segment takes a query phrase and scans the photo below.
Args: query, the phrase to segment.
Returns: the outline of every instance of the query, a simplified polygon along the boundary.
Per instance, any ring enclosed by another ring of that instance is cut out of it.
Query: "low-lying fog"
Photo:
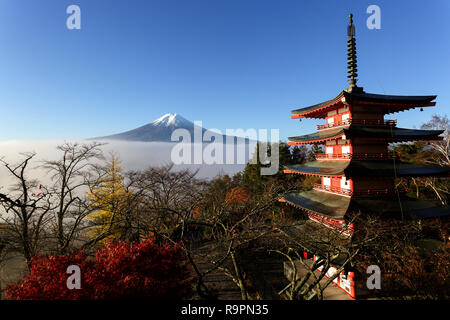
[[[159,166],[173,163],[171,155],[176,143],[153,142],[106,141],[107,144],[101,147],[106,157],[113,151],[122,161],[121,166],[124,171],[144,169],[153,166]],[[65,142],[63,141],[0,141],[0,157],[12,164],[16,164],[23,158],[19,153],[28,152],[35,152],[36,156],[33,162],[29,167],[34,169],[29,171],[31,175],[30,178],[34,178],[46,180],[46,174],[40,167],[43,160],[55,160],[61,158],[61,152],[56,149],[56,146]],[[222,145],[223,156],[218,155],[219,163],[206,164],[204,160],[199,164],[185,164],[175,165],[174,169],[182,169],[199,170],[197,177],[202,178],[212,178],[217,175],[225,174],[232,175],[244,169],[246,163],[251,156],[248,150],[253,148],[246,145],[245,160],[241,157],[240,161],[237,163],[237,156],[242,149],[242,143],[239,148],[237,144],[233,146],[227,145],[228,148],[233,147],[234,151],[234,161],[227,161],[235,164],[226,164],[226,146]],[[2,164],[0,166],[0,188],[10,185],[11,178]],[[205,149],[209,145],[205,143],[203,146],[203,155],[211,154],[211,149]],[[79,141],[79,143],[90,143],[93,141]],[[194,159],[193,152],[191,152],[192,160]],[[195,146],[190,149],[195,150]]]

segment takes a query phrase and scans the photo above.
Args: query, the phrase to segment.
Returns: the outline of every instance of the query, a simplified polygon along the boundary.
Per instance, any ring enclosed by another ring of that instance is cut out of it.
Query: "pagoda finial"
[[[347,28],[347,32],[348,38],[347,42],[348,46],[347,54],[348,52],[347,63],[348,75],[350,87],[346,90],[351,92],[354,91],[362,91],[362,88],[356,87],[357,78],[358,74],[357,73],[357,64],[356,45],[356,41],[354,37],[355,35],[355,27],[353,24],[353,16],[351,13],[349,16],[349,25]]]
[[[353,16],[351,13],[349,16],[349,20],[348,35],[349,37],[353,37],[355,33],[355,29],[353,23]]]

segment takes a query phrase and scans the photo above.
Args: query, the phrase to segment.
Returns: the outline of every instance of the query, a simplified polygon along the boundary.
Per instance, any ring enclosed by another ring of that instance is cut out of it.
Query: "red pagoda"
[[[448,176],[450,171],[449,167],[427,166],[401,162],[397,157],[388,150],[388,143],[443,139],[439,136],[444,130],[417,130],[397,127],[397,121],[384,119],[385,115],[416,108],[434,107],[436,95],[416,96],[383,95],[364,92],[362,87],[357,86],[357,63],[355,39],[355,30],[351,14],[348,29],[348,69],[349,87],[330,100],[311,106],[292,111],[292,119],[313,118],[325,119],[325,123],[317,126],[317,132],[310,134],[288,138],[290,145],[315,144],[324,146],[324,153],[316,154],[316,160],[301,164],[289,165],[285,167],[284,173],[316,176],[321,178],[321,182],[314,185],[312,190],[288,194],[279,200],[307,212],[310,219],[329,228],[339,229],[348,236],[352,235],[354,227],[349,221],[350,214],[354,212],[369,213],[391,218],[422,218],[450,215],[450,207],[441,207],[431,202],[407,197],[402,191],[396,188],[394,181],[399,177]],[[348,288],[346,290],[353,298],[355,293]]]

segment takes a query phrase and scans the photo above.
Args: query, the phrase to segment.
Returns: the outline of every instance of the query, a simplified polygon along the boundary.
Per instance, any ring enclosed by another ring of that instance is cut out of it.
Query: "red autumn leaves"
[[[96,252],[94,258],[89,258],[83,253],[78,253],[68,256],[53,256],[47,257],[35,256],[32,261],[32,266],[30,271],[21,282],[8,286],[5,290],[6,298],[22,300],[53,300],[100,299],[180,299],[189,297],[191,293],[191,283],[193,278],[184,257],[180,247],[167,245],[161,246],[150,240],[139,243],[130,243],[124,242],[110,243]],[[81,270],[81,289],[68,289],[66,282],[69,276],[66,272],[68,265],[78,265]]]
[[[225,199],[226,203],[233,204],[245,204],[248,200],[250,198],[251,194],[250,190],[247,187],[243,186],[233,188],[230,192],[228,192]]]

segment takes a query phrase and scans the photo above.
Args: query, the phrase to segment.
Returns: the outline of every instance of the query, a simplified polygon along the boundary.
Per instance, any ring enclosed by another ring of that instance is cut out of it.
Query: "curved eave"
[[[370,138],[398,139],[405,140],[427,140],[442,139],[438,136],[444,132],[444,130],[427,130],[413,129],[385,127],[374,126],[354,125],[355,124],[343,129],[346,136],[350,138],[355,138],[359,137]]]
[[[300,164],[288,165],[284,166],[284,173],[290,173],[307,175],[320,176],[344,176],[344,171],[348,166],[350,164],[350,160],[344,161],[339,161],[339,164],[335,161],[317,160]]]
[[[301,136],[289,137],[289,145],[312,144],[320,144],[330,140],[333,140],[341,137],[345,135],[347,139],[360,138],[364,138],[389,141],[390,142],[394,142],[417,141],[442,140],[443,138],[439,136],[444,130],[423,130],[399,128],[383,127],[379,127],[359,125],[352,124],[352,125],[335,129],[330,129],[318,131],[314,133]]]
[[[298,119],[307,117],[314,118],[325,118],[326,114],[324,111],[325,110],[336,105],[340,103],[342,103],[343,91],[341,91],[336,97],[330,100],[311,106],[299,109],[293,110],[290,112],[294,115],[291,116],[292,119]]]
[[[352,102],[367,103],[371,103],[379,105],[388,105],[392,106],[399,105],[422,106],[426,104],[433,103],[432,101],[436,99],[437,95],[414,96],[396,95],[386,95],[370,93],[365,92],[363,93],[342,91],[345,98]]]
[[[364,138],[376,140],[386,140],[389,142],[394,143],[414,141],[439,141],[444,139],[441,137],[431,137],[421,136],[417,136],[415,137],[362,137]],[[294,146],[297,145],[318,144],[322,144],[326,142],[327,141],[337,139],[343,136],[344,136],[344,134],[340,134],[329,138],[324,138],[315,140],[293,141],[288,142],[288,145]]]
[[[315,213],[320,215],[338,220],[344,220],[347,212],[356,212],[373,213],[381,216],[393,218],[393,217],[400,218],[402,217],[416,219],[430,218],[448,216],[450,215],[450,206],[441,206],[434,202],[405,197],[398,198],[396,197],[374,198],[372,197],[351,199],[314,190],[301,192],[287,194],[279,200],[309,213]]]
[[[347,177],[356,177],[360,176],[371,177],[410,177],[433,176],[439,176],[446,177],[450,172],[450,168],[446,167],[423,165],[401,162],[396,159],[395,164],[393,160],[377,160],[373,161],[357,160],[353,160],[344,171]]]
[[[343,220],[350,202],[349,198],[339,196],[314,190],[307,191],[296,193],[289,193],[283,196],[279,201],[285,202],[299,209],[314,213],[339,220]]]
[[[349,160],[336,162],[336,161],[317,160],[302,164],[288,165],[284,166],[284,173],[289,174],[297,174],[326,177],[369,177],[420,177],[425,176],[450,177],[450,167],[445,167],[413,164],[401,162],[397,160],[395,163],[391,160]]]
[[[345,101],[347,103],[365,105],[371,105],[384,107],[384,113],[389,114],[404,111],[411,109],[423,107],[430,107],[435,106],[436,102],[431,102],[437,97],[436,95],[422,96],[410,96],[388,95],[383,95],[368,93],[351,93],[343,90],[338,96],[333,99],[311,106],[290,111],[292,114],[291,119],[310,118],[325,118],[327,109]]]
[[[352,210],[357,211],[373,213],[387,217],[395,217],[400,218],[402,217],[412,219],[418,219],[448,216],[450,215],[450,206],[441,206],[437,203],[432,201],[427,201],[404,196],[399,199],[395,197],[389,198],[358,198],[352,199]]]
[[[288,137],[289,142],[288,144],[290,145],[307,144],[322,143],[329,140],[333,140],[342,137],[344,134],[344,128],[341,127],[336,129],[331,129],[320,131],[318,131],[314,133],[301,136],[293,137]]]

